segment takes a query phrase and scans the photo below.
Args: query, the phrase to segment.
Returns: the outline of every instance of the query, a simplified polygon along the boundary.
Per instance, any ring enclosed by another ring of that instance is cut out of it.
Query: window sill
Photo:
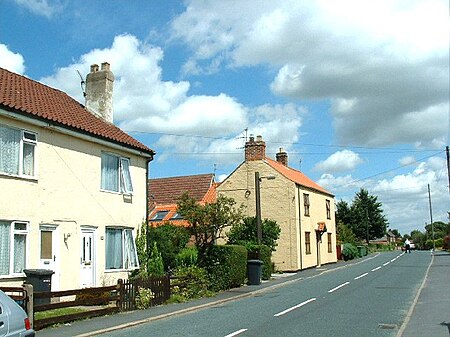
[[[132,197],[133,195],[133,193],[128,193],[113,191],[108,190],[100,189],[100,192],[103,192],[117,195],[121,195],[125,197]]]
[[[125,272],[129,272],[139,269],[139,267],[133,267],[135,268],[125,269],[107,269],[106,268],[105,273],[112,273]]]
[[[7,173],[0,172],[0,177],[13,179],[29,181],[34,182],[38,182],[38,178],[37,177],[27,176],[23,176],[11,174],[7,174]]]
[[[20,273],[18,274],[1,275],[0,274],[0,279],[2,279],[15,280],[13,279],[21,280],[27,277],[26,276],[24,273]]]

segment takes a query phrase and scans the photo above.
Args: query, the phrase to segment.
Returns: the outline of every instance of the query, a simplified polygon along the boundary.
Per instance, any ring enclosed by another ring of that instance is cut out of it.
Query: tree
[[[446,236],[450,235],[450,223],[446,224],[446,223],[439,221],[435,221],[437,222],[433,222],[434,232],[435,236],[434,234],[435,239],[442,238]],[[429,239],[432,239],[433,235],[432,234],[432,228],[431,224],[425,225],[426,233],[427,234]]]
[[[243,217],[243,205],[236,207],[235,199],[219,195],[215,202],[202,205],[196,202],[194,198],[190,197],[188,193],[184,193],[181,197],[178,203],[178,212],[189,224],[188,229],[190,233],[194,238],[198,250],[199,264],[201,265],[205,258],[208,248],[215,243],[218,238],[223,238],[225,229],[242,221]]]
[[[147,264],[147,272],[148,276],[154,276],[158,277],[164,275],[164,270],[163,261],[160,253],[158,250],[156,242],[154,242],[150,257]]]
[[[231,229],[227,235],[229,244],[241,244],[243,245],[248,244],[257,245],[257,223],[255,217],[245,217],[243,221],[234,225]],[[277,241],[280,235],[281,230],[279,225],[275,221],[267,219],[262,220],[262,244],[266,245],[272,250],[270,251],[274,251],[277,245]]]
[[[388,222],[383,213],[382,204],[378,201],[376,196],[370,195],[367,190],[361,189],[356,195],[350,207],[346,201],[339,201],[336,206],[336,220],[338,224],[341,223],[348,226],[359,240],[364,240],[368,243],[372,239],[381,238],[386,232]]]
[[[341,222],[339,222],[337,226],[337,234],[338,240],[342,243],[350,243],[357,246],[358,240],[352,230],[346,225]]]

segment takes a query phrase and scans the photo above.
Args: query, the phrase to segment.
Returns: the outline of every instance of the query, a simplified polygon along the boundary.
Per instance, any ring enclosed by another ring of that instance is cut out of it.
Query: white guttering
[[[96,137],[90,135],[75,131],[55,125],[50,122],[46,122],[18,114],[10,112],[6,110],[0,108],[0,113],[12,119],[31,124],[37,126],[54,130],[60,133],[84,140],[95,143],[112,148],[134,154],[140,156],[153,159],[153,156],[138,150],[127,147],[116,143],[112,140],[109,141],[100,139]]]

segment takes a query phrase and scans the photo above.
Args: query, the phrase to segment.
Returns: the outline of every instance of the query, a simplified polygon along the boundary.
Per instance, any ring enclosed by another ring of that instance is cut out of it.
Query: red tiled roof
[[[287,178],[292,181],[300,185],[329,195],[334,196],[333,194],[322,187],[309,178],[301,172],[286,166],[276,161],[269,158],[263,159],[274,169]]]
[[[84,106],[63,92],[40,83],[2,68],[0,68],[0,106],[8,111],[48,122],[58,126],[115,143],[140,151],[151,156],[155,153],[149,148],[121,130],[114,125],[106,122],[95,116],[86,110]]]
[[[215,200],[215,193],[210,192],[210,188],[214,185],[215,188],[214,174],[202,174],[198,175],[184,176],[152,179],[149,179],[149,194],[150,198],[149,202],[159,204],[175,204],[178,202],[178,198],[182,196],[184,192],[188,192],[190,196],[198,202],[207,202]],[[209,195],[213,193],[213,196]]]

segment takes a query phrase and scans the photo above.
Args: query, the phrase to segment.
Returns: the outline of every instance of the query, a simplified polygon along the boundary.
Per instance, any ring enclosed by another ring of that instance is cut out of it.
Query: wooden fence
[[[117,284],[112,286],[87,288],[61,291],[41,292],[33,292],[32,297],[27,292],[25,287],[2,287],[0,288],[22,306],[29,316],[35,330],[39,330],[45,327],[55,324],[68,322],[80,319],[115,313],[121,311],[137,310],[136,303],[136,297],[139,293],[140,288],[151,289],[154,295],[151,302],[151,306],[159,305],[167,301],[170,297],[171,280],[169,276],[162,277],[127,280],[119,280]],[[85,311],[80,312],[39,319],[34,319],[35,313],[64,308],[72,308],[75,307],[81,308]],[[26,288],[32,288],[29,284]]]

